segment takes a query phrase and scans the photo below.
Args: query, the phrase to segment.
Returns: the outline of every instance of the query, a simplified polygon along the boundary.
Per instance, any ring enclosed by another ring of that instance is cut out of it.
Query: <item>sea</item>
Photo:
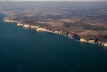
[[[37,32],[33,30],[27,29],[21,27],[17,27],[16,24],[17,23],[7,23],[3,21],[3,19],[5,15],[1,14],[0,15],[0,72],[107,72],[107,53],[106,48],[103,48],[93,44],[81,43],[77,41],[73,40],[63,36],[45,32]]]

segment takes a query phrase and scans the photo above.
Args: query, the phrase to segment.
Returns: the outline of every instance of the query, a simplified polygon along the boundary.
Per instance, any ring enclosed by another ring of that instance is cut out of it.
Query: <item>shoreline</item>
[[[17,26],[22,27],[27,29],[31,29],[36,31],[39,32],[48,32],[60,35],[62,35],[64,34],[60,31],[52,31],[48,29],[38,26],[35,25],[23,24],[19,22],[14,20],[4,19],[4,22],[12,23],[16,23]],[[79,41],[83,43],[96,44],[94,40],[88,40],[88,41],[84,38],[80,38],[80,40]],[[107,42],[102,42],[104,47],[107,47]],[[73,38],[67,35],[65,36],[68,37],[68,38],[73,39]]]

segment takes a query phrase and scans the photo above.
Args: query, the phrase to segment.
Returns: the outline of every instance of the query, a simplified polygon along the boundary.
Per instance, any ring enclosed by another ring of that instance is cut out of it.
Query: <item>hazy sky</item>
[[[0,0],[1,1],[107,1],[107,0]]]

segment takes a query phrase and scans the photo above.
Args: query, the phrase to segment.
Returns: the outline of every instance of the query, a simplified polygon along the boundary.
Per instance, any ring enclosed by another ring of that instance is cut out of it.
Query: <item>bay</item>
[[[104,72],[106,71],[107,63],[107,58],[106,49],[96,46],[97,45],[87,44],[81,43],[74,40],[69,39],[63,36],[57,35],[51,33],[43,32],[37,32],[33,30],[26,29],[19,27],[17,27],[15,23],[5,23],[3,20],[4,15],[2,14],[0,14],[0,72]]]

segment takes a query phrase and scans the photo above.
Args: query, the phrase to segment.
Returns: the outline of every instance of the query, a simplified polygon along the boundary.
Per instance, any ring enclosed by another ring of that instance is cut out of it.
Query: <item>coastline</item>
[[[17,23],[18,22],[14,20],[4,19],[4,22],[8,22],[8,23],[12,22],[13,24],[13,22]]]
[[[4,18],[4,22],[12,23],[16,23],[17,26],[22,27],[28,29],[32,29],[38,32],[48,32],[60,35],[64,35],[63,32],[59,31],[55,30],[57,31],[52,31],[46,28],[41,27],[39,26],[26,24],[21,23],[15,20],[11,20],[7,19]],[[95,44],[95,41],[93,40],[88,40],[88,41],[84,38],[80,38],[80,40],[79,41],[83,43]],[[104,47],[107,47],[107,42],[102,42]],[[67,35],[66,35],[68,38],[73,39],[73,38]]]

